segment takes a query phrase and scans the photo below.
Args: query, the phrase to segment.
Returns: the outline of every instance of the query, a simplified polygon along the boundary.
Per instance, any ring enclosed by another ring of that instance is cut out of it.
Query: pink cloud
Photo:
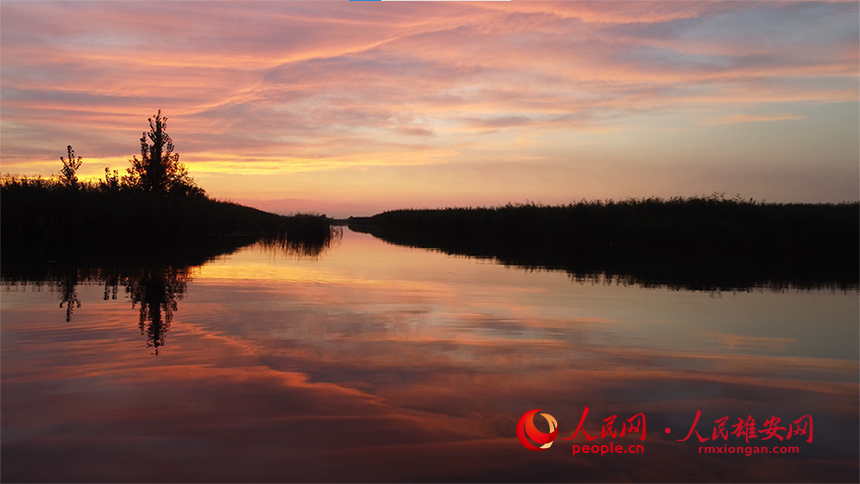
[[[170,118],[177,149],[193,168],[211,162],[221,170],[225,159],[256,172],[271,163],[316,162],[319,170],[343,170],[368,165],[471,164],[476,150],[502,162],[515,162],[524,155],[487,142],[487,136],[545,140],[536,147],[557,152],[577,152],[583,145],[559,134],[619,130],[646,133],[657,116],[667,116],[700,127],[754,119],[729,118],[735,113],[796,112],[802,102],[826,111],[832,105],[857,102],[857,4],[649,2],[618,3],[392,4],[385,5],[225,2],[213,6],[191,3],[159,3],[158,17],[142,14],[137,3],[94,4],[66,2],[58,4],[3,4],[2,116],[4,171],[44,170],[66,144],[73,144],[86,158],[132,156],[147,116],[162,108]],[[659,160],[678,147],[667,142],[663,149],[637,157],[635,163],[658,170]],[[558,170],[566,170],[568,158],[557,156],[551,161]],[[562,197],[561,192],[533,193],[531,199]],[[209,186],[214,194],[229,192],[229,186]],[[670,180],[654,179],[654,186],[671,184]],[[467,199],[471,186],[460,184]]]

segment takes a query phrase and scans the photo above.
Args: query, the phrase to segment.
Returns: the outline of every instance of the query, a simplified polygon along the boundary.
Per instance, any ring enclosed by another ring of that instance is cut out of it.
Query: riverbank
[[[306,214],[283,216],[225,201],[214,200],[202,195],[169,194],[127,189],[108,190],[92,184],[69,188],[49,180],[33,179],[6,179],[0,187],[0,228],[4,265],[13,264],[12,259],[63,260],[117,259],[127,254],[137,260],[151,258],[163,260],[178,256],[184,260],[195,260],[200,256],[185,257],[181,254],[207,253],[218,253],[224,248],[247,244],[263,238],[294,246],[323,246],[331,240],[334,232],[326,215]],[[232,240],[227,243],[212,241],[226,238]]]
[[[566,270],[576,277],[608,276],[627,281],[683,287],[693,289],[741,289],[764,285],[778,287],[782,285],[856,287],[860,233],[860,204],[775,204],[713,196],[665,199],[653,198],[615,202],[591,201],[561,206],[513,205],[491,208],[453,208],[433,210],[399,210],[347,220],[351,230],[366,232],[395,244],[437,249],[446,253],[493,258],[504,264],[523,267]]]

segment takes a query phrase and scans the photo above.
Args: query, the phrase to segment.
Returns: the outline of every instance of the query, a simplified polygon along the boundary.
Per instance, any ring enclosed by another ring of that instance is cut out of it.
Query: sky
[[[774,202],[840,202],[860,199],[860,4],[856,2],[707,1],[567,2],[261,2],[11,1],[0,1],[0,173],[15,175],[57,175],[68,144],[83,158],[80,177],[96,181],[107,167],[125,171],[151,116],[161,109],[181,160],[209,195],[280,213],[314,212],[336,217],[372,214],[391,209],[498,205],[508,203],[564,204],[580,200],[708,195],[715,192]]]

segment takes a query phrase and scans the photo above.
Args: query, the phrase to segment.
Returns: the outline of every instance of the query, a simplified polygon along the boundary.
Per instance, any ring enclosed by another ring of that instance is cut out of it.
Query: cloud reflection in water
[[[563,273],[518,271],[476,260],[387,245],[362,234],[347,233],[341,247],[315,260],[282,256],[254,247],[205,265],[195,272],[173,314],[169,343],[156,358],[143,351],[128,301],[102,301],[100,286],[80,285],[77,294],[83,303],[68,325],[52,297],[8,284],[3,295],[3,480],[290,481],[621,481],[850,481],[857,477],[858,378],[857,295],[829,292],[710,294],[571,282]],[[815,441],[809,445],[797,439],[801,454],[785,456],[699,455],[695,442],[676,442],[687,434],[698,409],[704,413],[699,427],[705,436],[715,419],[752,416],[760,423],[773,414],[788,422],[808,413],[815,418]],[[571,436],[586,405],[591,409],[584,429],[598,435],[602,419],[617,414],[620,421],[640,412],[647,414],[646,455],[570,455],[570,441],[560,441],[543,453],[528,452],[517,443],[513,426],[524,411],[540,407],[558,419],[561,437]]]

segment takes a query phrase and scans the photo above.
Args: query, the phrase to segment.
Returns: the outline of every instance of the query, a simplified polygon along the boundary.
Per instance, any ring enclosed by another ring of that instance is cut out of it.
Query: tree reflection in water
[[[165,336],[173,321],[173,313],[178,310],[177,301],[182,298],[187,288],[188,276],[188,268],[175,268],[169,267],[143,269],[135,276],[124,279],[126,292],[130,297],[133,307],[139,305],[139,319],[138,323],[141,335],[147,335],[147,347],[154,347],[154,354],[158,355],[159,347],[164,345]]]
[[[66,322],[70,322],[74,309],[81,307],[81,302],[78,297],[77,293],[78,275],[77,271],[66,274],[58,283],[58,289],[60,293],[61,301],[59,307],[62,308],[65,303],[66,309]]]
[[[173,312],[178,310],[177,299],[181,299],[187,287],[187,268],[176,269],[171,267],[167,267],[163,269],[144,270],[139,278],[131,278],[126,288],[131,298],[133,306],[139,303],[139,327],[142,335],[147,334],[147,347],[154,347],[154,352],[157,356],[159,346],[163,346],[165,336],[173,320]]]
[[[162,250],[149,254],[134,253],[112,254],[89,257],[85,260],[54,262],[46,264],[20,258],[13,264],[3,264],[3,285],[30,285],[39,288],[45,285],[57,292],[61,301],[59,307],[66,310],[65,322],[71,322],[74,311],[82,306],[77,290],[78,284],[104,284],[103,300],[119,300],[121,292],[130,300],[132,307],[138,309],[138,327],[147,340],[146,346],[154,349],[155,356],[165,344],[166,335],[174,321],[174,313],[180,309],[178,303],[187,292],[192,269],[221,256],[257,242],[263,250],[301,258],[318,258],[335,243],[340,241],[342,234],[340,227],[331,227],[327,234],[303,233],[299,237],[286,234],[264,238],[230,238],[173,251]]]
[[[165,344],[165,337],[174,319],[174,312],[178,311],[178,303],[187,291],[187,286],[190,281],[190,266],[176,267],[167,265],[128,269],[115,268],[90,270],[72,270],[56,280],[53,284],[61,299],[60,307],[66,307],[66,322],[71,322],[74,309],[82,307],[77,292],[77,284],[96,282],[104,285],[104,300],[118,300],[121,287],[135,309],[139,310],[138,324],[141,334],[147,337],[147,347],[154,348],[154,354],[158,356],[159,348]],[[40,286],[41,280],[35,283]]]

